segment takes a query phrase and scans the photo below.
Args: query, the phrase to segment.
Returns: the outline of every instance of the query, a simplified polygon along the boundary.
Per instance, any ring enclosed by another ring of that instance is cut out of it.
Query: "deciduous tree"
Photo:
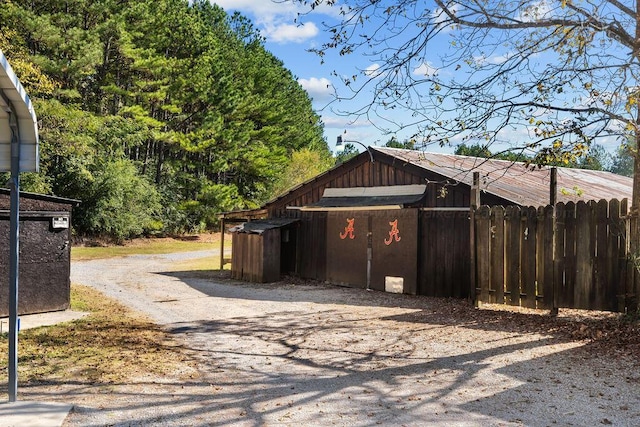
[[[296,0],[313,8],[323,3],[342,8],[341,21],[327,28],[331,35],[330,41],[315,50],[321,57],[334,48],[342,55],[364,52],[377,67],[375,73],[365,70],[356,77],[344,77],[344,83],[353,90],[353,95],[371,97],[363,102],[363,108],[351,113],[370,116],[394,108],[408,109],[412,114],[411,120],[397,123],[398,127],[417,127],[416,137],[423,145],[436,144],[445,145],[468,141],[482,141],[485,146],[508,142],[516,149],[529,149],[535,152],[534,163],[571,162],[588,151],[591,144],[616,138],[638,142],[640,131],[640,0],[396,0],[350,0],[343,3],[333,0]],[[631,214],[637,216],[640,208],[640,157],[633,151],[635,165]],[[638,244],[638,231],[634,229],[632,246]]]

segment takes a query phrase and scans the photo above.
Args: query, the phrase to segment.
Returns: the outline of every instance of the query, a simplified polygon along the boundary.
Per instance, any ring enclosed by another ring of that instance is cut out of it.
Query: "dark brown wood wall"
[[[234,252],[232,259],[231,277],[235,279],[261,283],[278,281],[280,279],[281,253],[281,230],[279,228],[268,230],[261,234],[237,233],[232,233],[232,245]]]
[[[267,206],[270,217],[297,216],[286,210],[286,206],[308,206],[318,201],[322,196],[325,188],[343,188],[400,185],[422,184],[426,183],[420,168],[410,165],[403,167],[389,165],[382,157],[371,163],[367,152],[359,157],[336,168],[322,175],[278,199]]]
[[[429,296],[444,297],[466,298],[469,294],[470,286],[470,220],[468,211],[420,211],[420,232],[418,262],[418,294]]]
[[[298,272],[301,277],[315,279],[324,281],[326,278],[327,238],[326,234],[327,226],[327,212],[301,212],[299,227],[297,230],[298,236],[298,247],[297,251],[298,261]]]
[[[467,184],[453,182],[435,173],[408,163],[401,163],[396,159],[377,152],[373,164],[366,153],[362,153],[360,156],[332,170],[297,188],[266,206],[269,217],[293,217],[300,218],[300,214],[293,211],[288,211],[287,206],[299,207],[312,205],[322,197],[325,188],[342,188],[426,184],[427,188],[425,200],[422,206],[427,207],[469,207],[469,200],[470,188]],[[481,196],[481,204],[496,205],[511,205],[515,203],[484,192]]]
[[[327,225],[326,280],[338,284],[363,288],[367,286],[367,277],[368,251],[371,250],[371,262],[370,289],[384,291],[387,277],[401,279],[404,293],[415,294],[417,275],[418,209],[399,209],[397,210],[350,211],[328,212],[327,217]]]
[[[70,300],[70,229],[52,230],[51,225],[51,217],[34,212],[21,214],[20,226],[19,299],[18,311],[20,315],[62,310],[69,308]],[[0,277],[2,277],[0,289],[0,316],[8,316],[9,297],[8,276],[9,244],[0,245],[0,258],[5,262],[0,262]],[[0,213],[0,236],[5,242],[9,242],[10,224],[8,213]],[[59,216],[69,216],[69,212],[60,212]]]

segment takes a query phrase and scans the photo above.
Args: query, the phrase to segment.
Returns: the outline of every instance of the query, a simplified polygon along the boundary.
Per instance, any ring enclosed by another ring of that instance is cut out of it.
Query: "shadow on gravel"
[[[560,316],[550,316],[548,310],[519,310],[515,307],[492,305],[477,309],[462,299],[440,298],[388,293],[334,285],[321,282],[290,277],[280,282],[261,284],[231,280],[229,271],[209,270],[210,271],[165,272],[157,273],[179,279],[185,284],[209,297],[218,297],[252,301],[303,302],[363,307],[405,308],[411,311],[390,317],[386,320],[413,323],[429,323],[436,316],[447,325],[455,325],[482,330],[521,333],[543,333],[569,340],[588,340],[603,350],[613,347],[634,347],[630,352],[640,349],[640,324],[615,313],[591,312],[580,310],[560,310]],[[446,320],[440,319],[445,314]]]
[[[519,342],[503,343],[486,339],[479,333],[473,346],[463,340],[470,336],[458,332],[469,327],[482,330],[478,325],[455,321],[455,312],[438,319],[433,313],[409,321],[401,316],[354,316],[342,310],[325,310],[312,313],[289,311],[257,316],[173,325],[168,331],[184,336],[185,350],[202,368],[201,377],[191,380],[168,378],[161,382],[108,383],[109,402],[99,409],[82,405],[81,396],[94,385],[64,381],[59,384],[67,400],[79,399],[70,425],[99,426],[91,421],[98,412],[109,417],[111,425],[133,426],[160,425],[226,426],[301,425],[520,425],[631,425],[640,416],[637,386],[640,376],[628,377],[616,370],[616,365],[603,360],[594,365],[592,358],[579,348],[547,350],[548,346],[558,343],[559,337],[521,336]],[[25,387],[22,398],[41,399],[35,388]]]
[[[108,419],[111,426],[179,425],[208,426],[405,425],[633,425],[640,417],[640,374],[626,368],[599,343],[610,343],[598,320],[553,318],[544,314],[475,309],[464,301],[392,294],[299,281],[295,283],[253,284],[233,281],[221,272],[163,272],[212,298],[212,310],[216,309],[215,297],[226,303],[254,301],[291,302],[290,309],[221,319],[168,325],[166,330],[180,338],[185,355],[200,367],[198,378],[167,377],[154,381],[100,384],[61,381],[47,384],[49,391],[56,384],[60,389],[46,397],[33,385],[22,387],[22,400],[62,399],[77,404],[67,426],[100,426]],[[87,393],[110,393],[99,408],[82,402]],[[312,310],[301,309],[296,303],[319,304]]]

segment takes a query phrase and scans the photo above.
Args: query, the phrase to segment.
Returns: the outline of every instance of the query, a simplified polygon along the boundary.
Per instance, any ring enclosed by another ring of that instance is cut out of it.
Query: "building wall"
[[[70,227],[72,205],[67,203],[21,197],[20,202],[20,219],[18,309],[20,315],[69,309],[70,301],[70,248],[71,232],[70,228],[53,228],[52,218],[65,218]],[[10,219],[9,215],[10,201],[8,194],[0,194],[0,241],[4,242],[0,247],[0,317],[8,316],[9,296]]]
[[[70,229],[52,230],[51,225],[51,217],[47,215],[27,214],[22,214],[20,224],[20,243],[18,302],[18,314],[28,314],[69,309],[70,301]],[[0,246],[0,274],[2,286],[0,288],[0,316],[8,316],[9,298],[9,259],[10,249],[9,245],[10,223],[8,213],[0,213],[0,239],[7,243]],[[60,213],[67,216],[69,213]]]
[[[364,153],[336,168],[302,185],[270,203],[266,207],[269,217],[302,217],[298,211],[287,210],[287,207],[298,207],[312,205],[321,199],[325,188],[346,188],[403,185],[427,184],[426,196],[423,207],[470,207],[470,187],[462,183],[449,182],[445,177],[414,165],[401,162],[395,158],[376,152],[374,163],[371,162],[368,153]],[[512,203],[499,197],[486,193],[481,193],[481,203],[491,205],[511,205]]]
[[[281,230],[278,228],[267,230],[263,234],[242,233],[232,233],[232,246],[234,253],[232,260],[231,277],[236,279],[262,283],[267,282],[273,282],[280,279],[281,254]]]
[[[327,229],[326,276],[328,281],[339,284],[364,288],[368,285],[370,289],[384,291],[390,281],[401,284],[401,293],[416,294],[418,235],[418,209],[399,209],[397,210],[347,211],[329,212],[327,216]]]

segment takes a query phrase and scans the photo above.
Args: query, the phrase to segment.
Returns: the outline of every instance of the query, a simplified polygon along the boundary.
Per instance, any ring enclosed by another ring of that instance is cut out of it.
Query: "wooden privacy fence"
[[[553,206],[524,208],[516,206],[482,206],[475,211],[475,293],[479,302],[518,305],[531,308],[570,308],[615,311],[623,312],[635,308],[635,291],[633,287],[633,263],[628,262],[628,235],[627,200],[622,200],[558,203],[555,207],[555,216]]]

